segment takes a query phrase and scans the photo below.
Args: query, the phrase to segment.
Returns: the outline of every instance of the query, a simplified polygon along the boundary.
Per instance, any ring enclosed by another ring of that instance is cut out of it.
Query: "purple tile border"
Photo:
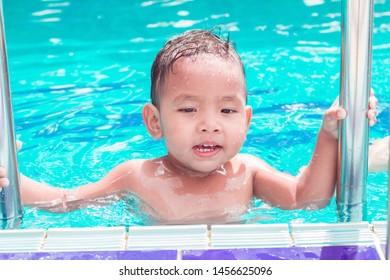
[[[220,249],[198,250],[184,250],[182,253],[182,259],[185,260],[379,260],[380,258],[374,246],[329,246],[325,247],[300,247],[278,248],[258,248],[236,249]]]
[[[0,253],[0,260],[177,260],[177,250],[171,250],[137,251],[127,250],[125,251],[82,251],[60,252],[28,252],[6,253]]]
[[[327,246],[325,247],[297,247],[275,248],[252,248],[228,249],[182,250],[182,260],[379,260],[380,258],[375,246]],[[0,253],[0,260],[177,260],[177,250],[125,250],[123,251],[82,251],[60,252],[28,252]]]

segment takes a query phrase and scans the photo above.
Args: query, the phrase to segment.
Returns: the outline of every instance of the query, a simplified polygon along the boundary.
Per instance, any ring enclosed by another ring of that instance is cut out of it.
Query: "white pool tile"
[[[370,226],[367,222],[330,224],[322,223],[298,224],[262,224],[240,225],[212,225],[210,231],[206,225],[161,226],[138,226],[130,227],[126,235],[126,227],[78,228],[55,228],[47,230],[42,229],[26,230],[0,230],[0,252],[66,251],[126,250],[144,249],[148,250],[169,249],[196,249],[219,248],[251,248],[305,246],[348,245],[360,245],[385,244],[387,236],[387,222],[382,222],[373,222]]]
[[[131,250],[134,249],[184,249],[207,248],[208,244],[208,233],[206,225],[191,225],[187,226],[138,226],[130,227],[128,233],[127,249]]]
[[[295,246],[312,246],[335,245],[364,245],[375,244],[374,235],[370,229],[370,225],[366,222],[362,222],[358,223],[346,223],[328,224],[322,223],[300,224],[291,224],[291,233]]]
[[[100,250],[122,250],[125,248],[126,240],[126,227],[103,227],[101,228],[57,228],[49,229],[47,233],[47,237],[42,250],[49,251],[84,251],[93,250],[91,251]]]
[[[25,252],[36,251],[40,250],[43,244],[45,237],[46,231],[43,229],[34,229],[30,230],[0,230],[0,252]]]
[[[211,227],[211,247],[225,248],[230,247],[238,248],[259,247],[290,247],[293,245],[287,224],[254,224],[252,225],[215,225]]]

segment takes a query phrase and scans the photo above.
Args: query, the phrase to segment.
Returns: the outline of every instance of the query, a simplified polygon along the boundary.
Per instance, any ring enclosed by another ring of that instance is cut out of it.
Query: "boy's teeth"
[[[196,149],[201,152],[210,152],[214,150],[217,146],[218,145],[208,144],[204,144],[196,146]]]

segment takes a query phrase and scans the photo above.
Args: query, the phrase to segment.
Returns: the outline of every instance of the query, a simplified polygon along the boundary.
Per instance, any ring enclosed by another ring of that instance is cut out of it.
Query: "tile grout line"
[[[38,249],[38,251],[45,251],[45,249],[44,249],[46,241],[48,237],[48,232],[46,229],[43,236],[43,238],[40,245]]]
[[[212,247],[212,231],[211,226],[208,226],[207,231],[206,240],[207,238],[206,245],[207,249],[213,248]]]
[[[296,243],[293,235],[293,231],[291,225],[291,223],[286,224],[288,225],[288,231],[290,239],[291,245],[291,247],[296,247]]]
[[[373,236],[375,248],[380,258],[380,260],[386,260],[386,258],[382,249],[381,245],[381,241],[379,236],[375,230],[374,226],[371,223],[369,227],[369,228]]]
[[[124,248],[124,250],[128,250],[127,247],[128,249],[129,239],[130,235],[129,234],[128,228],[126,228],[125,233]]]
[[[182,249],[177,249],[177,253],[176,260],[182,260]]]

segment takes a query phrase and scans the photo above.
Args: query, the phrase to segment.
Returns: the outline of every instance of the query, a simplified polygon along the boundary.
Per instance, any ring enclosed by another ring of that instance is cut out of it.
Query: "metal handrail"
[[[342,32],[341,65],[340,105],[344,107],[348,113],[346,119],[341,122],[339,133],[337,197],[337,205],[339,218],[341,222],[358,222],[366,219],[366,185],[368,169],[368,151],[369,129],[368,121],[366,115],[368,107],[368,100],[371,88],[371,68],[372,46],[373,12],[373,0],[342,0]]]
[[[21,203],[19,185],[19,174],[17,162],[16,151],[12,105],[11,95],[10,91],[8,71],[5,36],[4,31],[3,8],[2,1],[0,1],[0,49],[1,53],[0,74],[0,165],[4,167],[7,172],[7,176],[10,181],[10,185],[2,189],[0,193],[0,218],[1,228],[5,229],[17,227],[21,219],[23,213],[23,209]]]
[[[348,112],[348,116],[341,123],[339,130],[337,197],[337,208],[340,222],[359,222],[366,219],[366,191],[368,167],[368,145],[369,135],[368,122],[366,116],[369,95],[371,88],[372,35],[373,27],[374,0],[342,0],[342,39],[340,103]],[[388,212],[387,223],[386,260],[390,260],[390,184],[388,184]]]

